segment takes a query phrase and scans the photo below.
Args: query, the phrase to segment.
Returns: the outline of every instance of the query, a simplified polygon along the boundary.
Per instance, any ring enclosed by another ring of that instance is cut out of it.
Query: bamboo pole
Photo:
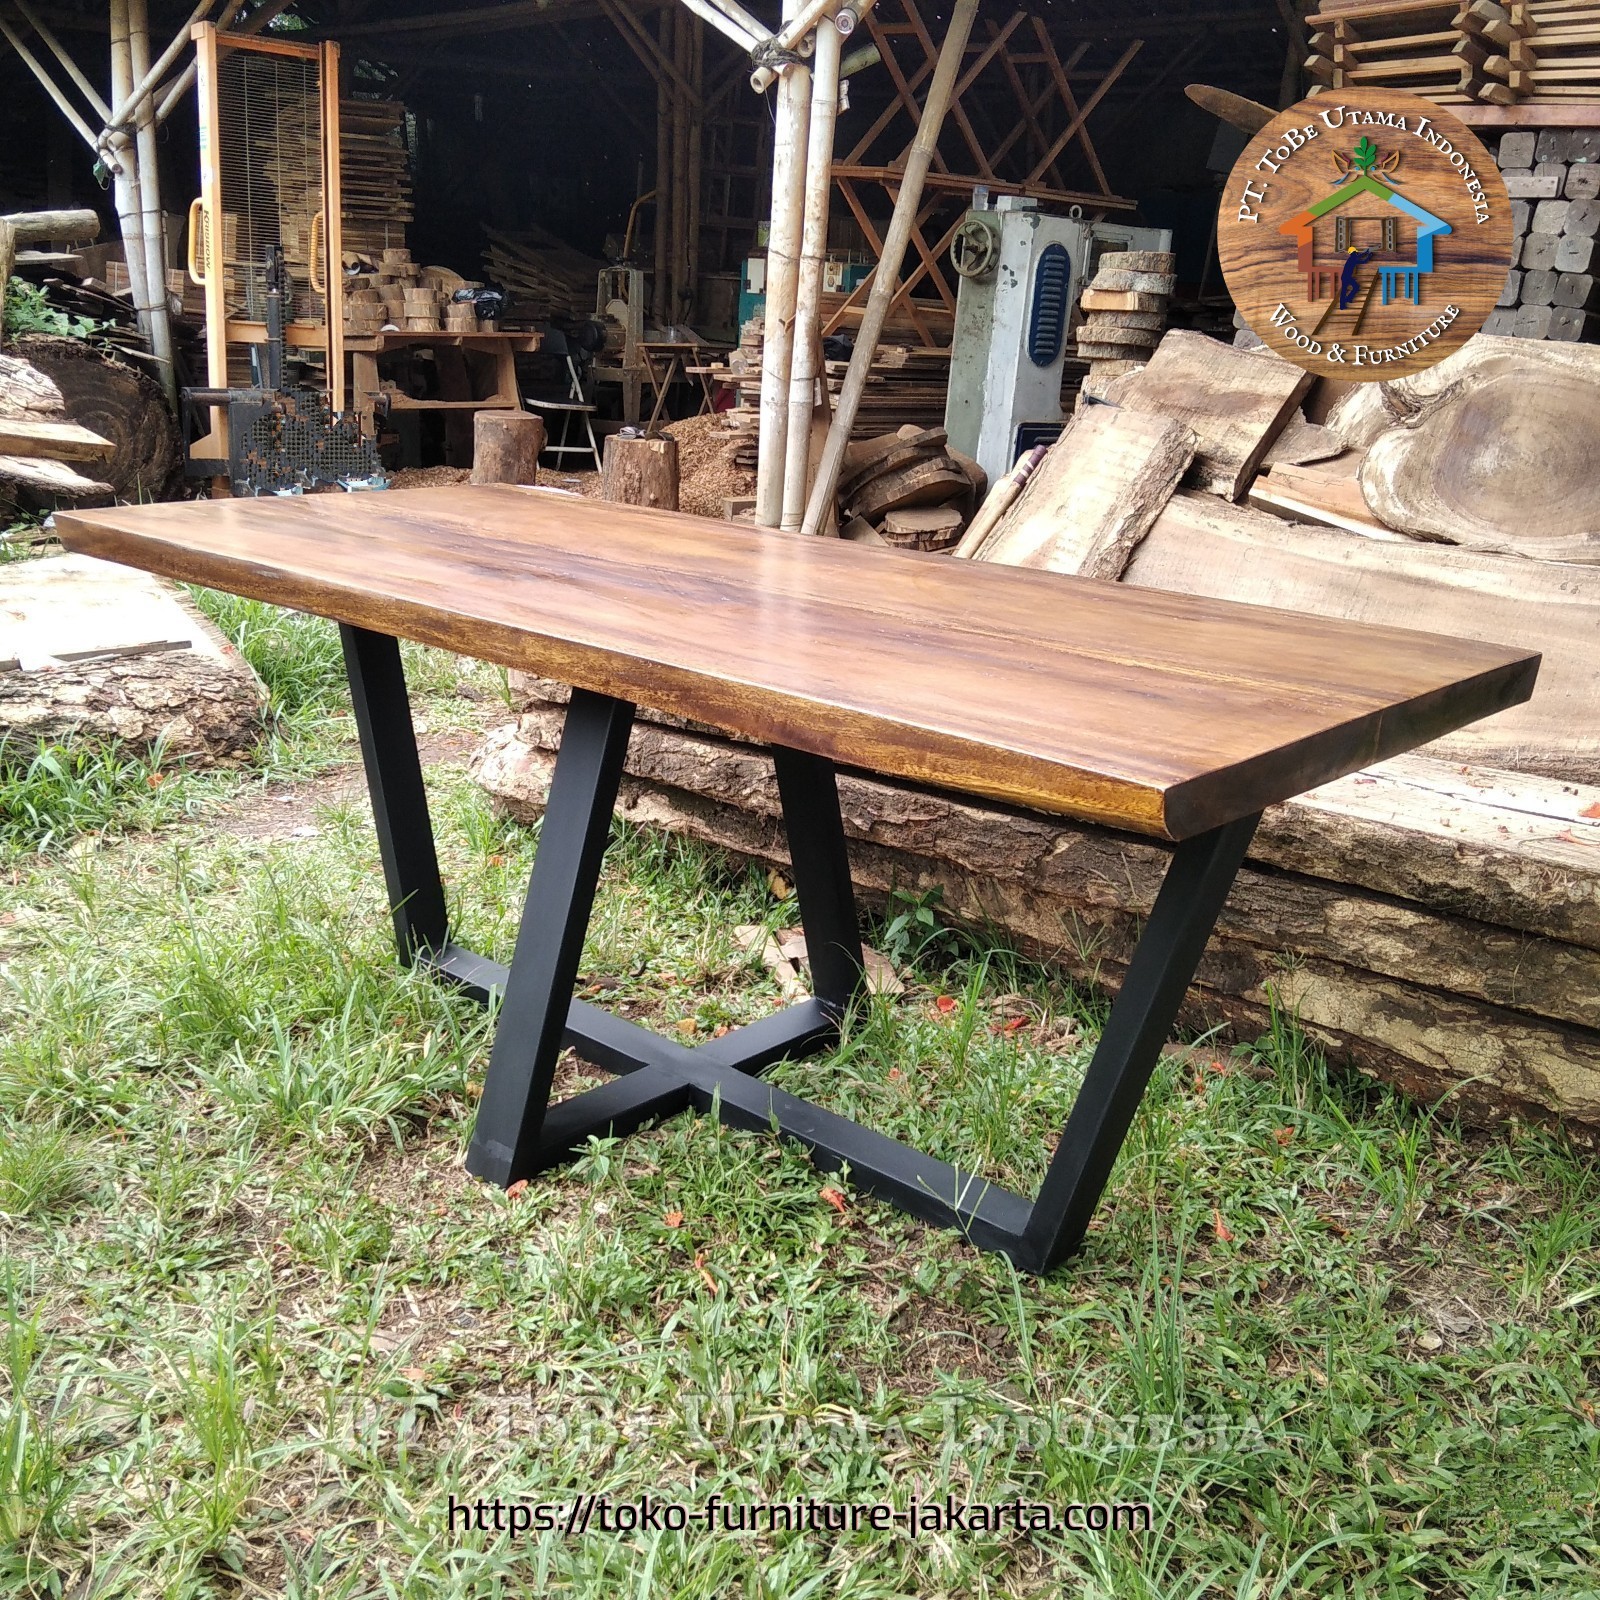
[[[158,378],[170,404],[176,409],[177,397],[169,303],[166,286],[166,259],[154,107],[148,95],[138,101],[135,116],[135,157],[140,200],[141,238],[144,253],[151,348],[157,364]],[[128,0],[129,32],[129,63],[132,79],[141,80],[148,73],[150,56],[148,0]]]
[[[684,5],[698,18],[714,27],[742,50],[748,52],[758,47],[763,41],[764,36],[751,33],[726,12],[704,0],[683,0]]]
[[[108,128],[99,145],[113,160],[113,189],[133,303],[142,335],[153,348],[153,334],[142,230],[142,204],[139,188],[136,153],[126,132]],[[132,88],[129,0],[110,0],[110,63],[112,102],[119,103],[127,98]]]
[[[797,63],[788,65],[779,78],[775,121],[771,215],[767,257],[755,523],[775,529],[782,521],[795,306],[804,205],[804,172],[809,118],[810,70]],[[797,0],[784,0],[784,21],[791,21],[798,8]]]
[[[977,12],[979,0],[957,0],[907,160],[893,214],[835,413],[806,509],[802,531],[815,535],[825,520],[875,352],[897,286],[906,248],[919,210],[925,182]]]
[[[106,113],[105,119],[108,125],[127,122],[138,110],[140,105],[152,97],[160,79],[171,67],[189,44],[193,26],[205,19],[216,0],[200,0],[188,20],[156,61],[141,73],[136,69],[137,81],[124,101],[114,103],[114,109]]]
[[[805,183],[801,255],[797,283],[781,525],[790,531],[801,528],[806,505],[815,384],[822,375],[820,302],[827,245],[834,134],[837,115],[842,38],[832,21],[824,20],[816,32]]]
[[[28,4],[26,0],[15,0],[15,9],[34,30],[40,39],[57,59],[70,80],[101,119],[108,124],[112,119],[111,110],[65,49]]]
[[[694,322],[701,264],[702,174],[703,159],[702,144],[703,115],[695,114],[690,120],[687,156],[687,233],[686,238],[688,289],[687,320]],[[702,108],[704,104],[705,78],[705,26],[697,19],[692,28],[691,81]]]
[[[657,68],[656,73],[657,92],[656,147],[656,200],[654,242],[654,274],[652,286],[652,310],[657,323],[667,322],[670,296],[669,272],[670,250],[672,121],[669,83],[665,72]],[[658,51],[663,56],[670,55],[675,12],[664,6],[658,14]]]
[[[670,325],[686,319],[684,309],[686,296],[694,292],[688,282],[688,196],[689,128],[692,117],[689,88],[692,23],[689,16],[680,14],[674,19],[673,60],[684,87],[678,89],[673,98],[673,141],[672,152],[673,174],[671,192],[672,225],[671,298],[668,320]]]

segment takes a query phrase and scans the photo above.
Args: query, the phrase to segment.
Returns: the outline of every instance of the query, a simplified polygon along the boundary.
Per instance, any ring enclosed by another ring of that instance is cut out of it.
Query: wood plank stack
[[[547,231],[533,226],[514,236],[486,227],[484,231],[491,243],[484,254],[486,276],[507,290],[514,302],[506,321],[520,326],[556,318],[579,319],[594,315],[597,281],[605,263],[575,250]]]
[[[1084,318],[1077,329],[1078,357],[1091,363],[1083,385],[1091,396],[1098,395],[1101,385],[1147,364],[1165,329],[1175,285],[1176,256],[1165,252],[1111,252],[1101,256],[1095,275],[1079,299]]]
[[[406,244],[406,226],[414,217],[409,157],[405,133],[406,108],[400,101],[346,98],[340,101],[340,169],[344,253],[376,261],[386,249]]]
[[[34,366],[11,355],[0,355],[0,497],[14,486],[50,497],[76,498],[109,493],[110,486],[75,469],[82,464],[104,461],[114,452],[111,440],[66,419],[63,398],[58,387]]]
[[[1507,131],[1499,138],[1498,159],[1512,204],[1515,238],[1513,264],[1499,302],[1484,328],[1490,334],[1574,342],[1600,340],[1600,129],[1543,128]]]
[[[1483,103],[1508,106],[1528,101],[1594,98],[1600,83],[1600,6],[1589,0],[1365,0],[1327,0],[1308,21],[1312,51],[1305,70],[1316,81],[1332,88],[1361,85],[1413,90],[1442,103]]]

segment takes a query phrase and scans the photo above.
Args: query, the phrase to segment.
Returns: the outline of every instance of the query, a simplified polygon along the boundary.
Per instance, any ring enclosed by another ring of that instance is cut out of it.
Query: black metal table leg
[[[398,948],[402,961],[412,963],[426,952],[443,950],[448,940],[446,903],[440,875],[398,641],[390,636],[341,624],[340,634]]]
[[[1038,1197],[1034,1202],[761,1081],[768,1066],[831,1046],[863,980],[862,952],[834,770],[826,759],[783,748],[773,750],[815,997],[693,1049],[572,998],[633,717],[631,704],[575,689],[570,705],[512,964],[509,969],[451,942],[397,643],[384,636],[345,627],[344,645],[399,950],[481,1000],[504,997],[467,1164],[472,1173],[503,1186],[564,1159],[593,1135],[624,1135],[686,1109],[712,1110],[737,1127],[775,1130],[805,1148],[825,1171],[848,1166],[857,1185],[930,1222],[959,1230],[976,1245],[1005,1253],[1026,1270],[1048,1272],[1079,1246],[1257,823],[1252,816],[1179,844]],[[555,1063],[564,1045],[618,1077],[552,1107],[548,1104]]]
[[[569,1010],[635,711],[628,703],[574,688],[564,724],[562,740],[467,1161],[469,1172],[503,1186],[534,1171],[554,1067],[566,1036]]]
[[[1035,1204],[1024,1235],[1024,1264],[1039,1272],[1049,1271],[1078,1248],[1108,1178],[1260,818],[1252,816],[1184,842],[1177,847]]]

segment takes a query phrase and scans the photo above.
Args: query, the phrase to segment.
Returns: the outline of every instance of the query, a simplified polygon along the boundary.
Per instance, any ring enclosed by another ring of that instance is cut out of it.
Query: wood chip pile
[[[755,473],[753,467],[740,464],[749,435],[726,427],[722,415],[705,415],[670,423],[662,430],[678,443],[679,510],[697,515],[720,519],[728,515],[728,501],[746,499],[755,493]]]

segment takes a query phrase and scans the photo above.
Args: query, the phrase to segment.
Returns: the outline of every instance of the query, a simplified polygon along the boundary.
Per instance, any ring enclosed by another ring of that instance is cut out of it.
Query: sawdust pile
[[[466,484],[470,478],[469,469],[446,466],[400,469],[390,474],[390,489],[411,489]],[[573,473],[540,468],[538,472],[539,487],[562,489],[590,498],[600,498],[600,480],[597,472]]]
[[[668,424],[663,431],[677,441],[679,452],[679,506],[681,511],[720,520],[725,517],[725,500],[729,497],[754,495],[756,478],[754,472],[733,465],[732,453],[749,442],[749,435],[724,428],[719,417],[701,416]]]

